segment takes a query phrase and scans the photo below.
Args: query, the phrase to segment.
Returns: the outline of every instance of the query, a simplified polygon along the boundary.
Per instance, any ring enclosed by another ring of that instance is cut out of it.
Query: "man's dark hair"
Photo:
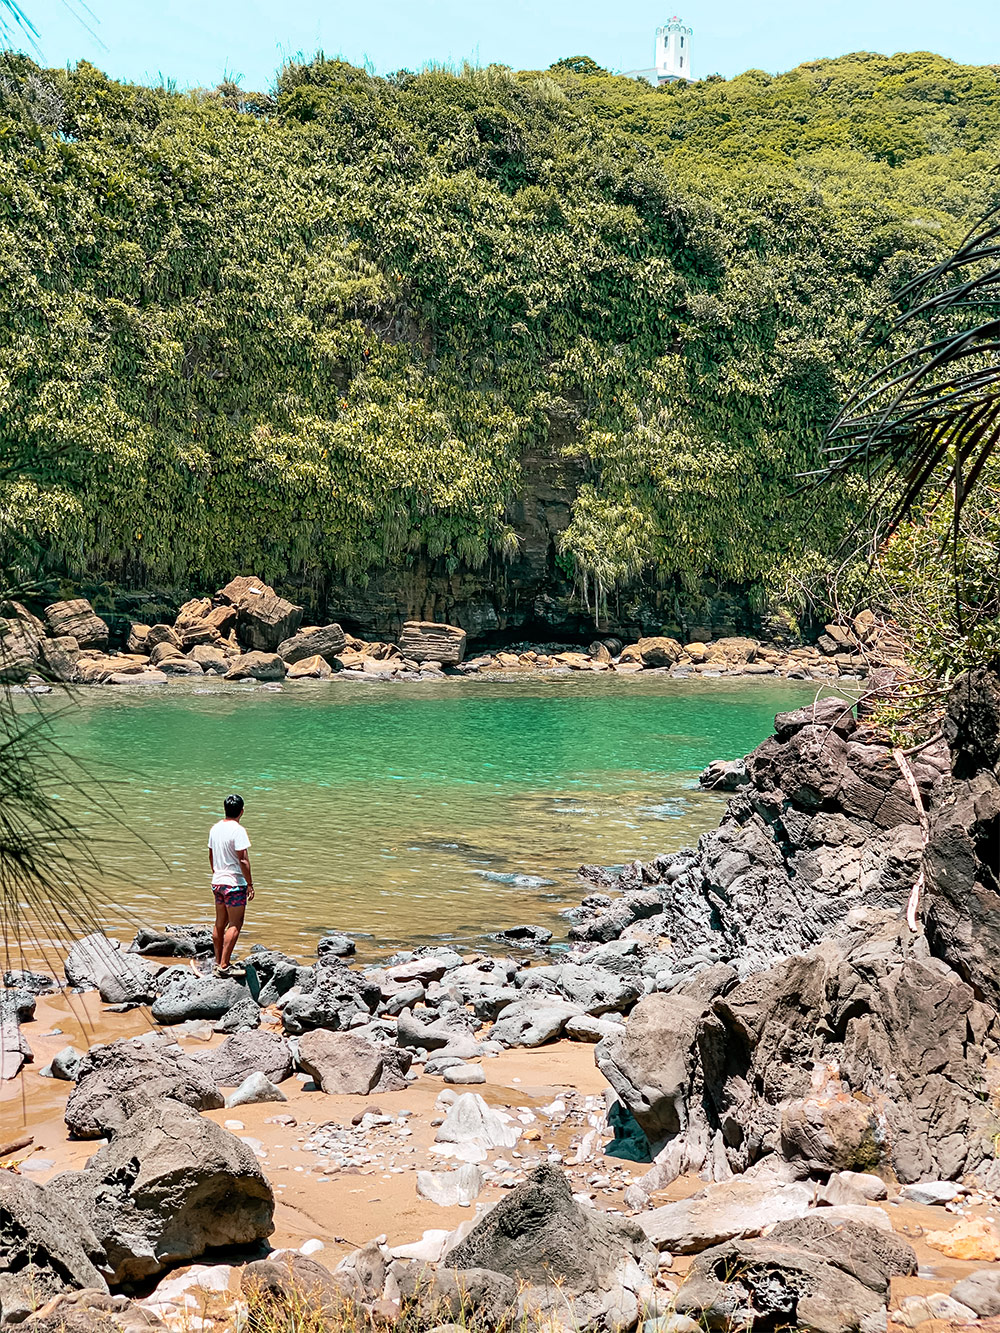
[[[230,794],[224,800],[224,814],[227,819],[234,819],[239,817],[242,813],[244,809],[244,802],[242,797],[237,794]]]

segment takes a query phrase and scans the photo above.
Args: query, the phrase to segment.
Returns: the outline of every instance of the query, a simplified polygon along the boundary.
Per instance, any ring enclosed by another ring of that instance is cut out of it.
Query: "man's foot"
[[[222,979],[229,979],[233,974],[230,966],[215,965],[213,972],[214,977]]]

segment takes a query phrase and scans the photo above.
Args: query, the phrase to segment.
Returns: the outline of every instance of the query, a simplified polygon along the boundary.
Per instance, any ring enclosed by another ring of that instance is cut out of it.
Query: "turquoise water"
[[[565,932],[557,913],[583,894],[574,872],[581,862],[619,863],[687,845],[718,821],[723,799],[698,790],[696,775],[711,759],[741,756],[769,733],[774,713],[813,698],[815,685],[796,683],[575,675],[397,684],[336,681],[272,689],[216,684],[80,692],[70,710],[43,699],[61,743],[107,778],[128,834],[98,826],[112,908],[107,925],[114,930],[125,911],[153,923],[206,919],[212,914],[205,838],[229,790],[244,795],[257,888],[244,938],[301,951],[324,929],[345,929],[375,937],[365,948],[446,938],[465,941],[519,922],[543,923]]]

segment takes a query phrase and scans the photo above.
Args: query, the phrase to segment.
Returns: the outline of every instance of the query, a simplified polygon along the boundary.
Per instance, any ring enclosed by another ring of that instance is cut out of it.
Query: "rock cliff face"
[[[951,773],[935,793],[925,865],[927,888],[927,931],[935,952],[957,970],[979,996],[1000,1008],[1000,768],[1000,678],[994,670],[981,668],[961,676],[952,688],[945,725],[952,751]]]
[[[656,1164],[634,1200],[689,1170],[714,1180],[761,1166],[808,1175],[889,1167],[901,1181],[972,1178],[995,1190],[1000,1183],[997,1156],[1000,1037],[1000,882],[1000,680],[986,668],[961,677],[952,692],[943,729],[951,747],[929,746],[911,760],[922,800],[931,810],[927,851],[916,808],[889,748],[864,733],[838,701],[777,717],[775,734],[746,759],[746,786],[730,800],[720,828],[702,838],[697,849],[627,868],[619,901],[587,899],[574,933],[584,939],[667,937],[670,941],[654,990],[637,1004],[624,1028],[606,1035],[596,1047],[597,1063],[649,1140]],[[906,900],[922,872],[926,882],[923,925],[911,930],[905,919]]]
[[[581,909],[570,935],[579,940],[612,938],[634,911],[634,932],[667,936],[672,944],[657,985],[664,990],[707,961],[731,961],[743,977],[826,939],[854,908],[899,910],[920,872],[923,840],[916,808],[889,750],[856,723],[848,705],[838,699],[825,699],[812,706],[777,716],[775,734],[746,758],[746,784],[730,799],[719,828],[702,836],[696,849],[660,857],[646,866],[629,867],[619,883],[626,891],[623,901]],[[927,800],[949,765],[944,742],[918,755],[913,768],[922,794]]]

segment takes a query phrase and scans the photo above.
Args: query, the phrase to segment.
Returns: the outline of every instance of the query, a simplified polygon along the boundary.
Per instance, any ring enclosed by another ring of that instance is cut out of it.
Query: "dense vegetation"
[[[589,598],[643,581],[692,587],[703,579],[741,588],[757,607],[817,583],[852,511],[847,491],[792,497],[795,475],[813,465],[849,374],[851,341],[894,286],[953,245],[990,200],[1000,148],[1000,69],[957,66],[934,55],[855,55],[770,77],[760,72],[655,90],[574,59],[541,73],[435,69],[381,80],[336,60],[288,65],[268,95],[233,87],[192,94],[116,84],[85,63],[72,72],[38,70],[25,56],[0,56],[0,448],[9,458],[56,458],[64,482],[25,469],[0,492],[0,564],[82,578],[206,588],[250,568],[274,579],[362,579],[373,569],[423,556],[448,570],[514,558],[518,549],[511,508],[523,484],[523,458],[558,449],[579,456],[581,480],[559,559]]]

